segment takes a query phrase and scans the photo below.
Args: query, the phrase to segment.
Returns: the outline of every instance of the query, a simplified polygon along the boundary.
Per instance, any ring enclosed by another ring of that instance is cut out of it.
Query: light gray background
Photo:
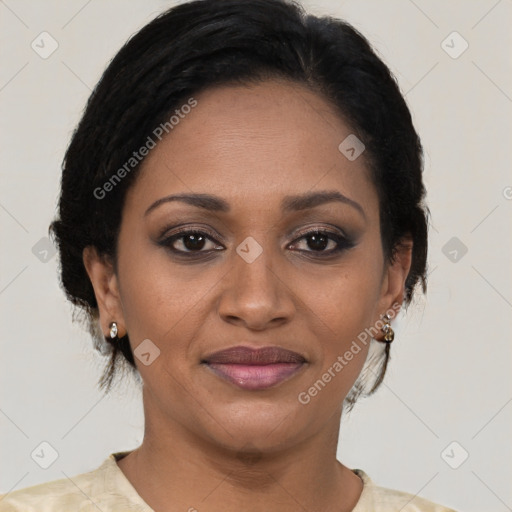
[[[338,457],[350,467],[362,468],[380,485],[402,489],[467,512],[512,510],[512,450],[510,440],[512,419],[511,352],[511,243],[512,177],[510,172],[512,85],[510,56],[512,0],[445,1],[395,0],[304,1],[310,12],[346,18],[370,39],[397,77],[411,109],[426,152],[425,178],[433,224],[430,232],[429,289],[426,300],[420,300],[399,323],[388,376],[377,395],[359,403],[343,424]],[[0,493],[95,469],[111,452],[135,448],[142,440],[143,424],[140,392],[128,381],[106,398],[94,387],[102,369],[100,356],[93,354],[89,337],[79,325],[72,323],[71,310],[57,284],[57,259],[49,253],[45,264],[33,252],[54,216],[63,154],[86,100],[106,65],[127,38],[173,2],[104,0],[56,1],[0,0],[2,65],[0,69],[1,157],[0,219],[2,238],[0,277],[1,341],[0,425],[1,429]],[[46,470],[38,466],[30,454],[45,440],[58,451],[59,458]],[[30,46],[45,30],[59,43],[56,51],[44,60]],[[456,59],[465,42],[452,32],[457,31],[470,46]],[[465,450],[470,456],[456,470],[449,467],[461,462]]]

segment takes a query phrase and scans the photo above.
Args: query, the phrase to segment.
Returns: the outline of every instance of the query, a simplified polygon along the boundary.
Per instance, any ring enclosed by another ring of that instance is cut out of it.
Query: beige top
[[[154,512],[139,495],[116,463],[116,461],[130,452],[126,451],[113,453],[95,470],[77,475],[69,479],[60,479],[24,488],[0,495],[0,512],[150,512]],[[360,499],[352,512],[456,512],[452,510],[411,494],[376,486],[363,470],[355,469],[353,471],[363,480],[364,486]]]

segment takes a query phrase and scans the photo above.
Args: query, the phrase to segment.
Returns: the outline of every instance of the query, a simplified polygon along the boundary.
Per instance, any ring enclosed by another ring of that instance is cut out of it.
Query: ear
[[[413,242],[411,236],[405,236],[397,245],[393,259],[390,263],[385,266],[380,295],[377,307],[374,323],[381,318],[381,316],[390,310],[395,311],[395,317],[403,303],[405,295],[405,284],[412,262]]]
[[[126,333],[125,323],[124,318],[117,277],[112,263],[108,257],[104,255],[99,255],[97,249],[92,246],[86,246],[83,251],[83,262],[94,290],[99,310],[101,329],[105,336],[109,336],[111,322],[115,321],[118,326],[118,338],[123,337]]]

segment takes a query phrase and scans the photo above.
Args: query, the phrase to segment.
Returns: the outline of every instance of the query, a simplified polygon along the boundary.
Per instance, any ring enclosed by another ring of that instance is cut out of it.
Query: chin
[[[216,427],[210,433],[211,438],[227,449],[246,452],[265,452],[269,453],[276,452],[296,443],[302,438],[306,438],[306,423],[302,425],[298,416],[297,406],[287,407],[280,401],[269,402],[264,404],[255,404],[248,401],[244,403],[232,403],[229,407],[214,410],[211,415],[217,418],[227,418],[221,425],[215,421],[211,426]]]

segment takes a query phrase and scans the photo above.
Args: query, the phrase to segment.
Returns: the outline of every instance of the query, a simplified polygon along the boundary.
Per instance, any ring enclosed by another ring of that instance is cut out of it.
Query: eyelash
[[[297,243],[298,241],[314,235],[322,235],[326,236],[337,243],[337,247],[329,251],[299,250],[299,252],[311,254],[316,258],[329,257],[351,248],[355,245],[354,242],[342,235],[328,230],[315,228],[299,233],[299,235],[289,246]],[[202,254],[209,254],[220,249],[189,251],[185,251],[174,248],[173,245],[175,241],[184,238],[189,235],[198,235],[203,236],[216,244],[215,235],[204,229],[191,229],[187,227],[163,239],[159,244],[170,250],[173,253],[179,256],[186,255],[187,258],[194,258]]]

